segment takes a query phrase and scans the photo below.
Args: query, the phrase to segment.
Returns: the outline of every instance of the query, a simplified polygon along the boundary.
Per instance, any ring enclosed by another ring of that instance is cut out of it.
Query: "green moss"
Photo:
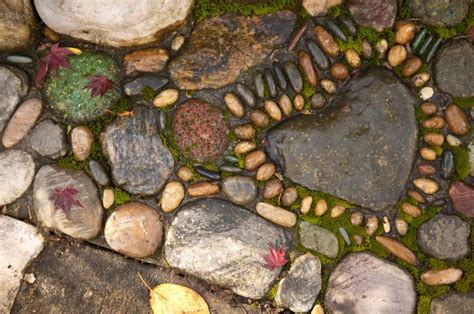
[[[356,38],[350,37],[348,38],[346,42],[342,41],[341,39],[337,38],[338,45],[340,50],[344,52],[351,49],[355,50],[358,54],[361,54],[362,50],[362,38],[358,36]]]
[[[416,106],[415,109],[415,117],[420,127],[423,121],[426,117],[424,113],[422,111],[420,106]]]
[[[236,135],[234,130],[233,129],[229,131],[227,135],[228,138],[230,142],[233,142],[238,140],[238,137]]]
[[[410,19],[411,17],[411,11],[408,5],[408,1],[406,0],[397,0],[398,14],[399,19],[404,20]]]
[[[301,95],[305,98],[306,102],[309,102],[310,98],[315,94],[316,89],[310,85],[308,81],[305,78],[304,82],[303,89],[301,93]]]
[[[219,170],[218,166],[215,164],[211,162],[206,162],[199,164],[204,168],[211,171],[214,171],[218,172]]]
[[[431,29],[435,34],[441,38],[446,39],[450,39],[458,36],[462,34],[470,27],[474,26],[474,4],[471,3],[469,6],[469,10],[468,15],[462,22],[454,27],[432,27]]]
[[[278,290],[279,282],[278,280],[268,291],[266,295],[269,300],[274,301]]]
[[[114,204],[117,206],[121,205],[130,201],[131,199],[131,198],[130,194],[119,188],[115,187],[114,190]]]
[[[471,170],[470,167],[470,162],[469,153],[468,149],[461,147],[452,147],[448,148],[450,149],[453,155],[455,170],[455,175],[456,179],[461,180],[462,180],[468,176],[469,176]]]
[[[344,200],[338,198],[330,194],[318,191],[313,191],[299,185],[297,185],[296,188],[301,199],[307,196],[312,196],[315,201],[319,199],[325,199],[327,203],[329,208],[331,208],[336,205],[341,205],[346,208],[352,207],[350,203]]]
[[[443,148],[439,146],[430,146],[436,153],[437,156],[441,156],[443,152]]]
[[[338,6],[334,6],[330,8],[329,9],[327,15],[331,16],[332,17],[338,17],[345,14],[349,14],[348,10],[343,6],[341,5],[336,5]]]
[[[157,94],[157,91],[156,91],[152,88],[148,86],[145,86],[142,91],[144,101],[152,102]]]
[[[455,97],[454,99],[454,103],[458,106],[463,109],[469,110],[470,109],[474,106],[474,97],[463,98],[461,97]]]
[[[73,55],[69,57],[70,67],[58,69],[56,76],[49,76],[44,85],[44,91],[49,100],[50,106],[59,114],[64,118],[74,121],[81,122],[93,119],[104,114],[105,109],[109,108],[120,98],[119,85],[120,72],[113,58],[105,54],[101,53],[84,52],[79,55]],[[104,96],[92,97],[89,89],[84,87],[89,83],[90,77],[96,75],[103,75],[114,82],[115,87],[107,92]]]
[[[169,149],[175,161],[180,161],[182,158],[181,153],[180,155],[179,149],[171,134],[165,135],[165,132],[160,132],[160,135],[163,145]]]
[[[197,0],[193,12],[194,17],[198,22],[205,19],[221,15],[227,13],[237,13],[245,16],[269,14],[286,9],[295,10],[299,7],[299,0],[274,0],[268,3],[253,3],[251,4],[237,3],[231,0]]]
[[[83,170],[86,168],[87,162],[85,161],[81,161],[83,162],[78,161],[72,156],[67,156],[59,159],[58,158],[57,164],[59,167],[68,169]]]

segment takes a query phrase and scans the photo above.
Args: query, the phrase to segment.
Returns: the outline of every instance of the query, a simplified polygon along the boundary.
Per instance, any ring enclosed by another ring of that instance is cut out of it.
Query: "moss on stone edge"
[[[114,190],[114,205],[118,206],[126,203],[130,201],[132,197],[128,193],[123,190],[119,188],[115,187]]]
[[[221,15],[227,13],[235,13],[246,16],[257,15],[262,15],[272,13],[286,9],[295,10],[299,5],[299,0],[273,0],[268,3],[255,3],[249,4],[237,3],[231,0],[197,0],[193,10],[193,16],[197,22],[205,19]]]
[[[474,97],[463,98],[461,97],[455,97],[454,99],[454,103],[461,108],[464,109],[468,110],[474,107]]]
[[[467,17],[459,24],[453,27],[440,26],[436,27],[429,28],[439,37],[443,39],[448,39],[456,37],[462,34],[470,27],[474,27],[474,4],[472,1],[469,5],[469,9]]]
[[[87,121],[104,114],[104,109],[108,109],[115,102],[120,98],[118,83],[120,75],[118,67],[112,57],[101,53],[84,52],[79,55],[73,55],[69,57],[70,68],[59,68],[56,76],[50,75],[46,81],[44,87],[44,91],[50,102],[50,107],[65,119],[77,122]],[[90,82],[90,77],[95,75],[102,75],[113,81],[115,86],[103,96],[92,97],[90,90],[85,86]]]
[[[448,146],[451,151],[453,155],[455,171],[455,178],[458,180],[462,180],[468,176],[470,175],[470,160],[469,153],[468,149],[461,147],[456,147]]]

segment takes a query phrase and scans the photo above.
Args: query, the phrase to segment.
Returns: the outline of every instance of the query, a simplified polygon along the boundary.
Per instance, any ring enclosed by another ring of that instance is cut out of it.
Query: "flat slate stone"
[[[289,179],[310,189],[321,191],[335,195],[357,205],[379,211],[391,206],[398,201],[410,173],[416,150],[417,128],[414,112],[414,105],[418,102],[409,89],[389,70],[381,67],[373,67],[366,70],[342,88],[335,100],[319,115],[298,115],[279,124],[268,132],[266,149],[271,159],[280,165]]]
[[[115,184],[123,188],[129,193],[143,195],[150,195],[157,194],[165,183],[173,171],[174,161],[171,152],[164,146],[160,137],[160,132],[158,126],[159,117],[157,111],[142,106],[134,107],[134,116],[122,117],[116,119],[113,124],[109,125],[101,137],[102,147],[108,158]]]
[[[0,131],[2,130],[10,117],[14,111],[21,98],[25,96],[27,92],[28,88],[28,83],[26,75],[24,72],[16,68],[10,67],[0,66]]]
[[[337,257],[339,247],[337,237],[330,231],[324,228],[317,225],[312,224],[308,222],[302,221],[299,226],[299,233],[301,245],[307,248],[331,258]]]
[[[9,313],[21,284],[23,277],[24,270],[29,263],[42,251],[44,239],[38,232],[37,228],[24,222],[0,214],[0,307],[0,313]]]
[[[65,239],[59,241],[49,241],[42,252],[26,271],[35,275],[36,281],[32,284],[24,282],[21,287],[16,299],[12,298],[15,303],[12,309],[12,313],[130,313],[151,313],[149,297],[149,291],[143,284],[138,275],[139,273],[152,288],[161,283],[171,283],[186,286],[196,291],[205,299],[213,313],[245,313],[243,308],[247,309],[247,313],[252,313],[250,306],[245,304],[236,304],[234,295],[226,291],[213,289],[204,283],[193,278],[181,276],[169,268],[158,267],[123,257],[116,253],[101,249],[82,243],[74,243]]]
[[[229,289],[239,295],[254,299],[259,299],[263,297],[281,271],[281,267],[271,270],[264,267],[265,263],[263,256],[268,254],[270,246],[276,246],[288,250],[290,243],[286,236],[284,229],[278,227],[245,209],[226,201],[218,199],[202,199],[185,204],[177,214],[168,230],[165,242],[165,256],[167,261],[171,266],[209,282]]]
[[[462,294],[455,292],[450,293],[437,298],[433,299],[431,303],[430,314],[472,314],[474,307],[474,291],[466,294]]]
[[[57,159],[63,156],[67,153],[67,149],[65,129],[54,121],[49,119],[42,121],[34,128],[29,136],[30,145],[36,152],[45,157],[53,159]]]
[[[474,97],[474,84],[472,83],[474,80],[474,44],[473,44],[466,40],[455,40],[442,46],[438,52],[434,64],[434,71],[435,79],[440,89],[445,92],[450,94],[454,97]]]
[[[181,89],[196,90],[207,88],[219,88],[232,83],[236,80],[240,72],[260,63],[271,53],[274,47],[282,44],[288,39],[296,19],[295,14],[289,11],[280,11],[280,12],[259,16],[252,16],[248,17],[230,14],[204,20],[195,27],[181,55],[172,62],[169,67],[172,78]]]
[[[406,3],[410,9],[413,16],[420,19],[425,24],[433,26],[445,26],[452,27],[462,22],[468,14],[470,0],[448,0],[450,1],[442,0],[411,0]]]
[[[417,296],[413,279],[407,272],[397,266],[374,255],[364,252],[358,253],[351,253],[342,260],[331,274],[329,278],[324,304],[326,310],[330,313],[352,313],[356,314],[377,313],[391,314],[408,313],[414,313],[416,308],[417,300]]]
[[[417,232],[417,242],[422,251],[436,258],[446,260],[457,260],[461,259],[471,251],[470,246],[470,225],[459,217],[455,215],[450,215],[438,214],[420,226]]]

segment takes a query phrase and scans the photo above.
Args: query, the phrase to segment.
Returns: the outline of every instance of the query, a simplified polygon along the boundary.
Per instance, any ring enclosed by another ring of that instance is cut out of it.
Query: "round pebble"
[[[226,93],[224,97],[224,101],[228,109],[235,117],[240,118],[245,114],[245,110],[244,106],[238,97],[238,96],[232,93]]]
[[[423,137],[424,140],[427,144],[435,146],[442,146],[444,143],[444,137],[442,134],[438,133],[426,133]]]
[[[359,226],[363,224],[364,220],[364,214],[361,212],[357,211],[350,213],[350,220],[351,224],[355,226]]]
[[[187,166],[181,166],[177,171],[177,176],[182,180],[186,182],[191,180],[193,176],[193,171]]]
[[[279,179],[275,178],[273,179],[268,181],[265,185],[263,189],[263,197],[269,199],[273,198],[281,194],[283,188],[282,183]]]
[[[349,49],[344,52],[345,58],[348,64],[353,68],[359,68],[361,65],[361,59],[358,53],[353,49]]]
[[[283,206],[289,207],[295,203],[297,201],[298,197],[298,193],[295,187],[288,187],[283,190],[281,197],[281,202]]]
[[[324,90],[329,94],[333,94],[336,92],[337,86],[336,88],[336,83],[328,79],[324,79],[321,81],[321,85]]]
[[[453,134],[459,135],[463,135],[467,133],[470,128],[467,116],[462,109],[455,105],[451,103],[445,111],[445,117],[448,127]]]
[[[102,199],[102,204],[105,209],[109,209],[114,203],[114,199],[115,195],[114,190],[111,188],[106,188],[103,190]]]
[[[279,97],[278,104],[282,112],[285,116],[289,116],[291,114],[292,108],[292,104],[290,98],[285,94]]]
[[[439,186],[437,182],[433,180],[424,178],[418,178],[420,179],[415,179],[413,182],[415,186],[425,193],[428,194],[432,194],[436,193],[439,189]]]
[[[396,45],[391,48],[390,49],[388,55],[388,60],[389,64],[393,67],[395,67],[401,64],[406,59],[407,55],[407,51],[405,47],[401,45]]]
[[[413,76],[411,80],[412,84],[416,87],[420,87],[424,85],[429,81],[431,76],[429,72],[422,72]]]
[[[419,93],[422,100],[427,100],[431,98],[434,94],[434,91],[432,87],[425,87],[421,89]]]
[[[303,96],[298,94],[298,95],[295,96],[293,102],[295,110],[299,111],[303,109],[304,107],[304,103],[305,101]]]
[[[420,203],[424,203],[425,201],[424,197],[418,192],[414,190],[409,190],[407,193],[408,196],[414,200]]]
[[[270,100],[265,100],[264,102],[264,106],[265,110],[272,119],[276,121],[280,121],[282,117],[282,115],[281,111],[279,107],[274,101]]]
[[[319,199],[316,204],[315,210],[315,214],[316,216],[320,216],[324,215],[327,211],[328,210],[328,206],[326,200],[322,199]]]
[[[429,164],[419,164],[418,167],[418,169],[422,175],[428,175],[426,176],[433,175],[435,172],[436,174],[436,168],[433,166]]]
[[[420,154],[423,159],[427,160],[432,161],[436,160],[437,156],[436,152],[432,149],[427,147],[424,147],[420,149]]]
[[[167,89],[162,91],[154,98],[153,103],[155,107],[161,108],[169,106],[175,104],[179,97],[179,91],[176,89]]]
[[[440,129],[444,128],[446,124],[444,119],[440,116],[434,116],[432,117],[427,119],[422,122],[422,127],[425,128],[429,128]]]
[[[258,167],[264,163],[266,159],[266,155],[264,151],[262,150],[258,150],[251,153],[246,156],[244,161],[245,169],[249,171],[253,171],[257,169]]]
[[[313,198],[311,196],[307,196],[303,198],[301,202],[300,212],[303,214],[307,214],[310,210],[313,202]]]
[[[412,205],[408,203],[403,203],[402,206],[402,210],[408,215],[415,218],[420,216],[422,212],[421,213],[421,209],[416,206]]]
[[[340,63],[336,63],[332,65],[331,70],[331,75],[335,78],[339,80],[344,80],[348,78],[349,74],[349,72],[346,66]]]
[[[402,75],[406,77],[409,77],[415,74],[421,67],[423,63],[421,59],[418,57],[412,57],[404,62],[401,71]]]
[[[402,21],[396,24],[395,40],[398,44],[403,45],[410,43],[413,39],[415,35],[416,30],[416,26],[414,23]]]
[[[268,116],[263,112],[259,110],[252,110],[249,117],[251,122],[258,128],[266,128],[269,124],[270,121],[269,120]]]
[[[176,181],[172,181],[167,183],[162,193],[160,201],[161,209],[165,212],[170,212],[178,208],[185,196],[185,191],[183,186],[180,182]]]
[[[425,102],[420,105],[420,107],[421,111],[426,115],[431,115],[436,113],[438,109],[438,107],[435,103],[429,102]]]
[[[446,140],[450,146],[455,146],[453,147],[461,146],[462,144],[462,142],[456,137],[450,134],[449,133],[446,137]]]
[[[241,141],[236,145],[234,149],[234,153],[239,155],[247,153],[255,149],[256,148],[256,144],[252,142],[246,141]]]
[[[182,47],[185,41],[185,37],[181,35],[179,35],[175,37],[171,43],[171,49],[176,52],[177,51]]]
[[[312,108],[318,110],[324,108],[324,107],[326,104],[326,99],[324,95],[320,93],[315,93],[311,98],[310,100]]]
[[[258,168],[256,175],[256,179],[260,181],[265,181],[272,177],[275,173],[276,169],[274,164],[272,163],[265,163]]]
[[[368,217],[367,220],[365,228],[366,232],[369,236],[372,236],[378,228],[378,220],[377,216],[373,215],[372,215]]]
[[[238,138],[242,140],[249,140],[255,137],[256,133],[256,131],[254,127],[250,124],[243,124],[245,125],[240,125],[235,127],[234,130],[234,132],[237,137]]]
[[[406,235],[408,231],[408,224],[405,220],[398,218],[396,218],[395,222],[395,226],[398,233],[402,236]]]
[[[87,160],[90,154],[92,145],[94,138],[92,131],[88,127],[84,126],[76,126],[71,132],[71,144],[73,153],[76,160],[81,161]]]
[[[335,205],[331,210],[331,218],[336,218],[340,216],[345,212],[345,208],[344,207],[340,205]]]

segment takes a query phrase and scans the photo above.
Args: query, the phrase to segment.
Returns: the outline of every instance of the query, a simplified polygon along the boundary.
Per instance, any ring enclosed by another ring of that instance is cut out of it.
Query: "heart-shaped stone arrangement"
[[[342,88],[338,95],[325,111],[318,115],[299,115],[287,120],[271,129],[267,135],[267,150],[271,159],[279,164],[289,179],[308,188],[332,194],[344,199],[356,205],[378,211],[395,204],[403,191],[411,170],[416,150],[417,130],[414,109],[417,100],[407,87],[388,69],[380,67],[372,67],[364,71]]]

